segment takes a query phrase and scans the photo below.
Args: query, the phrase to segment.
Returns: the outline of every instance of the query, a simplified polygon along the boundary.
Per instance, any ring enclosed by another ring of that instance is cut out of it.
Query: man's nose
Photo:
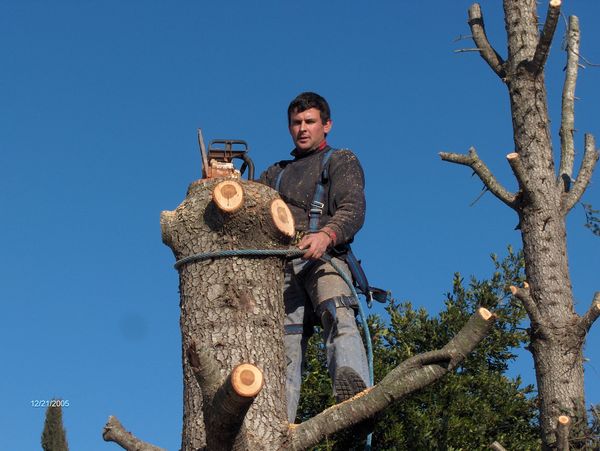
[[[302,131],[306,130],[306,123],[307,122],[303,121],[301,122],[300,123],[299,130]]]

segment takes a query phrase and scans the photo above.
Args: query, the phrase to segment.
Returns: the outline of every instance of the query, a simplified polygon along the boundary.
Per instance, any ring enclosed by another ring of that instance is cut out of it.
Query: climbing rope
[[[224,257],[261,257],[276,256],[288,258],[296,258],[302,256],[307,251],[293,248],[288,249],[248,249],[228,250],[200,253],[189,256],[176,261],[174,268],[179,271],[181,267],[189,263]],[[330,255],[325,254],[319,259],[330,264],[338,273],[351,290],[353,296],[356,300],[367,347],[367,356],[369,371],[370,386],[374,386],[373,354],[371,338],[366,315],[362,304],[350,277],[335,263]],[[371,445],[372,433],[367,436],[365,450],[371,450]]]

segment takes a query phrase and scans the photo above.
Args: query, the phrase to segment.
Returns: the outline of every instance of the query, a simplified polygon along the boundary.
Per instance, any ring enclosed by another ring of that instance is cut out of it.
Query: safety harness
[[[333,248],[331,254],[345,261],[349,268],[352,275],[353,283],[359,293],[364,295],[370,309],[373,300],[383,303],[389,302],[392,294],[388,291],[375,287],[369,285],[368,280],[359,260],[357,259],[352,250],[350,244],[342,244]],[[316,184],[313,198],[308,209],[309,225],[309,233],[317,233],[320,229],[320,221],[325,205],[326,186],[329,181],[329,164],[331,156],[337,149],[331,148],[324,152],[321,163],[321,172]],[[276,178],[275,189],[280,192],[281,180],[287,166],[284,166]]]

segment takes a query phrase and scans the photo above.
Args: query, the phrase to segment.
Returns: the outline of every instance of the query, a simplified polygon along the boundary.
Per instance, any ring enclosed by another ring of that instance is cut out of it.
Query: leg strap
[[[284,325],[284,334],[286,335],[290,335],[303,334],[304,330],[304,325],[302,324],[287,324],[289,325]]]
[[[327,312],[331,317],[335,323],[336,317],[336,309],[342,307],[347,308],[351,308],[355,309],[357,305],[356,299],[352,296],[337,296],[326,300],[318,304],[316,311],[318,317],[323,324],[323,317]]]

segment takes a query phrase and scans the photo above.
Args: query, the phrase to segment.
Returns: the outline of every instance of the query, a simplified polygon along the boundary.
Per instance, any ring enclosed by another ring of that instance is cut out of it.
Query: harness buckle
[[[309,215],[321,215],[323,211],[324,207],[324,203],[314,200],[311,203],[311,207],[309,211]]]

